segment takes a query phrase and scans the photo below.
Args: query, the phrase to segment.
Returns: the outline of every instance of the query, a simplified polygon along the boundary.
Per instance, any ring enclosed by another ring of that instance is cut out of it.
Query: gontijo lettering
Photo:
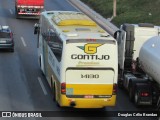
[[[109,60],[110,58],[110,56],[108,55],[100,55],[102,56],[96,55],[88,55],[76,54],[72,54],[71,57],[71,59],[75,59],[84,60]]]
[[[104,44],[92,43],[87,44],[89,43],[85,44],[84,46],[79,46],[77,47],[81,49],[85,51],[83,52],[88,54],[87,55],[81,54],[73,54],[71,55],[71,59],[87,60],[109,60],[110,58],[110,56],[108,55],[92,55],[96,53],[97,53],[97,49],[98,47],[103,45]]]

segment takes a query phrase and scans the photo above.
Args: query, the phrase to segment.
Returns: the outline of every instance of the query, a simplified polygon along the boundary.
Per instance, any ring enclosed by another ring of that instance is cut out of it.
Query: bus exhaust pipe
[[[70,101],[70,106],[72,107],[76,106],[76,104],[73,100],[71,103]]]

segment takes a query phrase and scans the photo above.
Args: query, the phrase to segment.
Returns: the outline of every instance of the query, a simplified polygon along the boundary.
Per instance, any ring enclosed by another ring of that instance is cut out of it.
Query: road
[[[0,111],[58,111],[60,113],[65,110],[75,110],[71,108],[60,108],[53,102],[52,97],[51,91],[47,83],[45,78],[39,68],[38,63],[37,54],[37,50],[36,46],[37,44],[36,37],[33,33],[33,26],[39,20],[20,19],[16,19],[14,13],[14,0],[0,0],[0,25],[9,25],[14,33],[15,47],[15,52],[11,53],[7,51],[0,51]],[[130,102],[128,97],[123,90],[118,90],[117,103],[115,107],[108,107],[104,109],[104,114],[107,114],[107,111],[136,111],[153,110],[149,107],[141,108],[137,108]],[[73,10],[77,10],[65,0],[45,0],[45,10],[66,10],[64,11]],[[155,118],[147,117],[134,117],[130,118],[118,117],[111,117],[107,120],[119,120],[123,119],[134,120],[155,120]],[[85,110],[82,112],[78,112],[77,115],[82,117],[75,117],[78,119],[89,120],[87,119],[97,120],[97,117],[89,117],[83,116]],[[71,111],[69,117],[59,116],[57,115],[54,119],[64,120],[69,119],[76,119],[70,115],[72,115]],[[42,120],[50,120],[54,118],[41,118]],[[100,110],[94,110],[93,115],[95,112],[98,114]],[[107,118],[101,117],[102,120]],[[93,110],[86,110],[91,112]],[[16,119],[17,118],[11,118]]]

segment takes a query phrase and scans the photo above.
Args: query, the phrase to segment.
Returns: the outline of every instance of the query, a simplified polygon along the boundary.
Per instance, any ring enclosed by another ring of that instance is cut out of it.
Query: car
[[[13,34],[9,26],[1,26],[0,24],[0,49],[8,49],[12,52],[14,52],[14,45]]]

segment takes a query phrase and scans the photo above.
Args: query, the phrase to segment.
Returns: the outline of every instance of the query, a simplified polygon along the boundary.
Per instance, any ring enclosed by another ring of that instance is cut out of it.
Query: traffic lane
[[[67,0],[45,0],[45,10],[50,11],[51,10],[55,10],[68,11],[77,11],[77,9],[75,8],[70,4],[69,3]]]
[[[30,94],[30,98],[33,104],[34,108],[35,111],[39,110],[43,111],[48,110],[53,111],[51,110],[56,110],[59,108],[54,103],[52,100],[52,94],[45,94],[43,89],[46,89],[46,91],[50,91],[50,88],[38,65],[37,50],[37,37],[33,34],[34,28],[34,24],[39,21],[38,20],[22,19],[15,19],[15,18],[14,14],[12,14],[5,10],[4,12],[3,10],[3,15],[5,19],[5,20],[11,27],[14,33],[15,45],[15,49],[17,50],[18,56],[22,65],[23,71],[24,69],[24,74],[27,80],[27,82],[26,87],[27,87]],[[4,9],[8,9],[11,7],[10,4],[7,4],[7,0],[5,4],[6,8]],[[11,9],[13,9],[14,6],[13,5]],[[40,78],[41,78],[41,80],[37,79]]]
[[[23,69],[22,68],[18,57],[17,56],[17,52],[13,53],[9,53],[6,51],[1,51],[0,54],[0,109],[1,111],[20,110],[33,110],[32,103],[30,100],[30,95],[26,87],[26,79],[23,73]]]
[[[15,47],[17,50],[19,58],[22,64],[27,81],[28,85],[28,90],[30,91],[30,95],[33,102],[34,108],[36,110],[54,110],[54,105],[50,105],[53,104],[52,98],[49,96],[44,94],[43,92],[43,88],[42,88],[38,78],[41,78],[42,84],[44,84],[46,91],[49,90],[49,87],[44,76],[43,76],[39,66],[38,64],[37,49],[37,38],[33,33],[34,29],[33,25],[34,26],[35,21],[33,20],[23,20],[19,19],[17,20],[13,19],[12,21],[8,20],[13,29],[14,29],[15,37],[14,35],[15,43]],[[16,25],[16,29],[12,26]]]
[[[40,84],[38,80],[39,77],[43,79],[41,80],[45,80],[44,76],[42,76],[40,69],[38,65],[37,50],[37,39],[35,35],[33,34],[34,28],[34,24],[39,21],[38,20],[26,19],[15,19],[15,15],[8,12],[9,11],[4,11],[5,16],[6,20],[11,27],[14,33],[15,47],[16,51],[17,49],[18,56],[23,67],[25,76],[27,80],[27,84],[26,85],[28,90],[30,94],[30,98],[33,103],[34,109],[35,110],[53,110],[53,106],[55,105],[50,105],[53,103],[51,98],[49,99],[50,96],[45,96],[42,89]],[[11,4],[7,4],[5,9],[9,9]],[[13,5],[11,9],[13,9],[14,6]],[[48,88],[50,87],[45,87]],[[50,101],[47,101],[48,100]]]
[[[0,92],[0,110],[33,110],[32,103],[32,101],[30,101],[30,96],[27,89],[26,84],[26,78],[24,74],[22,66],[20,63],[17,52],[11,53],[8,51],[1,50],[0,55],[0,87],[1,91]],[[0,5],[0,24],[3,25],[8,25],[8,23],[6,20],[6,14],[8,14],[9,13],[7,8],[5,7],[6,5],[5,1],[2,1]]]
[[[34,27],[33,27],[35,22],[39,22],[35,20],[17,19],[15,19],[14,14],[8,15],[6,13],[6,17],[8,17],[7,22],[8,20],[15,34],[16,43],[16,48],[18,51],[19,58],[21,59],[24,69],[27,80],[29,85],[29,89],[31,94],[32,102],[33,100],[35,110],[57,110],[56,106],[54,104],[53,106],[52,95],[44,96],[43,91],[44,86],[43,89],[37,79],[40,77],[46,89],[46,91],[49,91],[50,89],[46,80],[41,74],[41,72],[37,62],[38,61],[37,54],[37,49],[36,47],[37,43],[36,39],[37,39],[33,34]],[[60,3],[58,0],[57,3]],[[48,99],[49,101],[45,100]],[[47,98],[48,96],[49,98],[49,99]],[[13,5],[12,8],[13,10]],[[58,6],[57,4],[56,6]],[[12,13],[11,11],[10,13]]]
[[[37,78],[38,75],[35,73],[33,72],[37,71],[40,73],[37,62],[36,54],[37,52],[36,47],[34,46],[36,43],[37,42],[32,39],[34,38],[33,36],[32,29],[33,31],[33,26],[35,22],[34,20],[25,20],[15,19],[14,15],[7,11],[10,7],[6,5],[10,5],[7,1],[3,1],[4,5],[2,3],[1,5],[7,7],[0,12],[0,16],[4,16],[2,18],[5,25],[9,25],[13,31],[14,32],[15,48],[14,56],[18,59],[19,62],[15,62],[18,64],[12,63],[14,65],[10,71],[15,71],[14,67],[18,67],[17,68],[20,66],[22,70],[18,71],[15,73],[14,72],[14,76],[18,76],[23,74],[24,77],[22,79],[21,76],[18,80],[24,81],[22,80],[26,79],[26,82],[19,87],[20,84],[17,85],[17,87],[11,86],[9,86],[8,93],[11,93],[15,91],[9,91],[13,89],[14,89],[17,91],[22,92],[24,96],[26,96],[27,97],[24,99],[28,100],[28,99],[32,102],[30,103],[31,107],[34,103],[36,104],[37,102],[38,106],[34,105],[32,109],[30,109],[26,107],[26,110],[31,110],[30,111],[41,109],[39,110],[45,110],[42,108],[44,108],[48,109],[50,106],[52,107],[48,101],[46,102],[46,98],[43,93]],[[9,58],[8,61],[14,61],[14,58]],[[16,81],[17,80],[13,77],[12,82]],[[8,94],[8,101],[10,102],[11,100]],[[7,110],[15,110],[17,109],[11,108]],[[15,98],[19,99],[19,96],[14,96]],[[21,110],[25,110],[25,106],[24,109],[22,105],[22,109],[18,109]],[[8,78],[6,77],[7,80],[11,80],[12,79]],[[36,95],[36,99],[33,99],[33,95],[35,97]],[[16,104],[11,106],[19,106],[15,103]],[[28,92],[28,93],[25,92],[26,88]],[[29,46],[26,46],[25,48],[25,44],[24,43]],[[5,87],[3,91],[6,91]],[[15,101],[11,102],[14,104]],[[29,28],[29,31],[26,30]],[[31,36],[30,39],[28,36]],[[6,68],[9,68],[7,65]],[[45,102],[46,103],[48,104],[46,106]],[[4,104],[4,108],[5,110],[5,106]],[[6,73],[1,73],[4,74]],[[29,95],[29,98],[27,98],[28,97]],[[36,65],[36,69],[35,67]]]

